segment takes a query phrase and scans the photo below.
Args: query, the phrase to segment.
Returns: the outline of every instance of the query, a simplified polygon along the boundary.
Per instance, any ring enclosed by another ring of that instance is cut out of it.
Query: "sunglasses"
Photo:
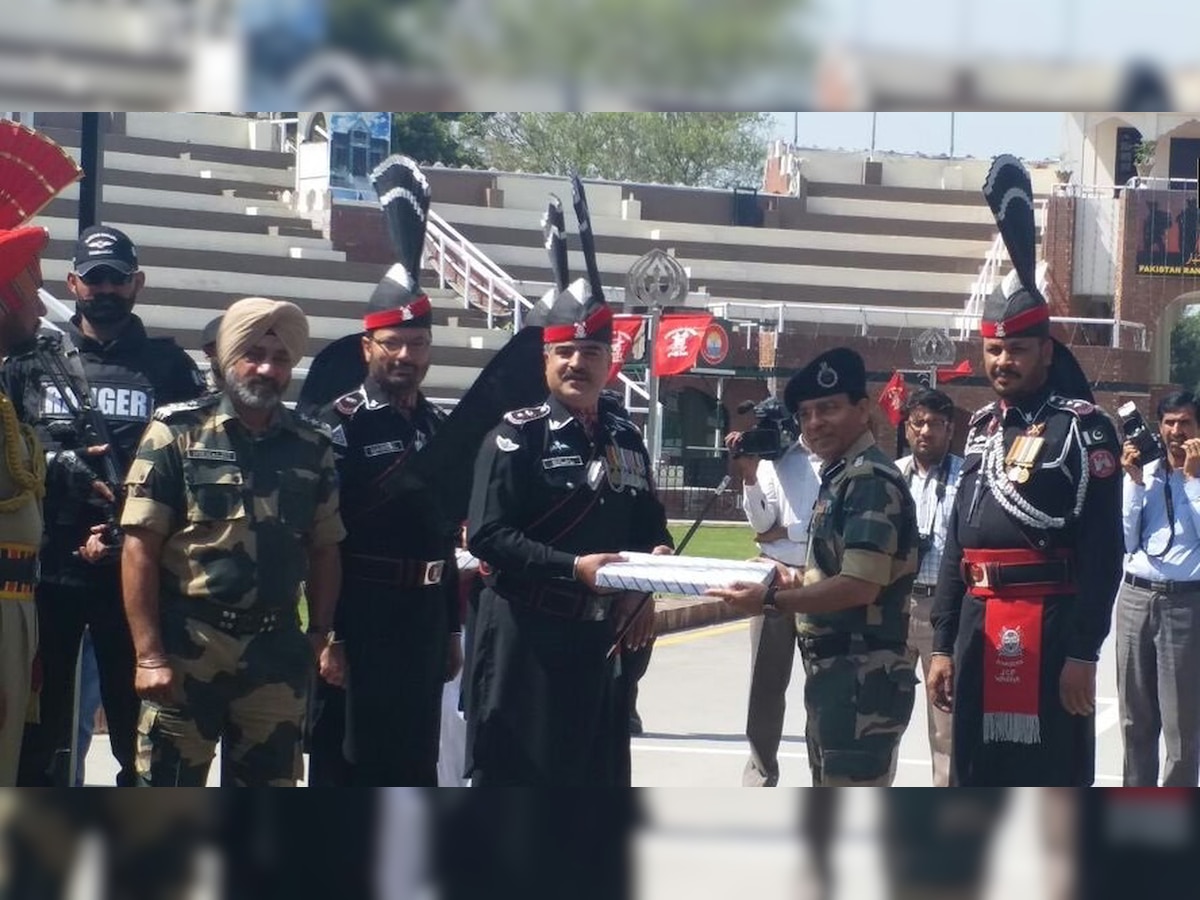
[[[106,283],[119,287],[127,285],[132,282],[136,273],[132,272],[126,274],[106,266],[101,266],[92,269],[85,274],[78,274],[79,279],[86,285],[90,287],[96,287]]]

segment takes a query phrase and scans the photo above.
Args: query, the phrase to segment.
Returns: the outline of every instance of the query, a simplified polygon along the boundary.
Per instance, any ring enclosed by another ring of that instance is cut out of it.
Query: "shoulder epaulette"
[[[974,412],[969,420],[968,427],[973,427],[995,414],[998,407],[998,401],[993,401]]]
[[[1070,412],[1080,418],[1095,413],[1097,408],[1094,404],[1084,400],[1075,398],[1066,398],[1053,394],[1047,399],[1047,404],[1054,408]]]
[[[335,400],[333,405],[336,412],[342,415],[351,416],[362,406],[365,401],[365,396],[360,388],[343,395]]]
[[[166,422],[176,415],[206,409],[217,404],[220,399],[220,395],[216,394],[202,396],[194,399],[164,405],[155,409],[152,417],[156,420]]]
[[[518,426],[546,417],[550,414],[550,408],[549,404],[541,404],[540,406],[528,407],[508,412],[504,416],[504,421]]]
[[[326,423],[318,418],[305,413],[295,412],[295,417],[298,422],[312,429],[331,441],[333,437],[331,427]]]

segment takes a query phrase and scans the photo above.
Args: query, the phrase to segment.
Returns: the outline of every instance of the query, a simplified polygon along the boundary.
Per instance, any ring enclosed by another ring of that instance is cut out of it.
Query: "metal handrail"
[[[961,336],[957,340],[965,340],[977,333],[981,312],[971,312],[949,308],[916,308],[893,306],[856,306],[848,304],[790,303],[767,303],[744,301],[724,301],[708,304],[708,309],[719,317],[733,320],[762,322],[767,318],[775,319],[777,331],[782,331],[784,321],[827,321],[829,317],[818,314],[835,312],[857,316],[864,336],[870,325],[878,323],[880,316],[914,320],[911,327],[933,327],[951,321],[950,328],[957,329]],[[1113,326],[1112,347],[1120,347],[1119,335],[1122,329],[1133,329],[1139,336],[1137,349],[1147,349],[1146,324],[1113,318],[1063,317],[1051,316],[1051,324]],[[737,307],[761,311],[757,316],[737,315]],[[804,319],[786,314],[804,312]]]
[[[963,310],[967,315],[976,316],[981,314],[985,300],[993,291],[1003,261],[1007,260],[1007,253],[1001,235],[997,233],[988,251],[981,269],[972,286],[972,291]]]
[[[450,287],[461,294],[465,308],[470,307],[472,288],[482,295],[482,304],[487,310],[487,328],[496,328],[496,305],[501,306],[503,315],[511,314],[513,333],[520,330],[524,311],[534,305],[517,287],[515,281],[504,270],[435,211],[430,209],[428,213],[425,248],[425,265],[436,270],[441,288]],[[628,400],[631,391],[648,400],[650,396],[644,387],[622,372],[617,376],[625,386]],[[461,284],[447,277],[447,268],[460,279]]]
[[[472,291],[478,296],[477,305],[486,309],[488,329],[494,328],[498,307],[501,316],[513,315],[513,330],[519,329],[523,310],[533,305],[515,286],[513,280],[506,272],[434,211],[430,210],[428,216],[425,248],[426,264],[437,272],[441,287],[451,287],[461,294],[466,308],[472,305]]]
[[[1200,181],[1194,178],[1179,178],[1155,176],[1133,176],[1122,185],[1110,184],[1095,184],[1057,183],[1052,186],[1052,195],[1071,197],[1092,197],[1111,198],[1114,191],[1145,188],[1173,190],[1196,190],[1200,185]],[[1183,185],[1176,188],[1172,185]]]

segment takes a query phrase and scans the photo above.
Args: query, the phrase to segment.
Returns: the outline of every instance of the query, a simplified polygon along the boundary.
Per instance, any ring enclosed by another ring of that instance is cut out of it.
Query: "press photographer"
[[[756,404],[747,400],[736,409],[740,413],[754,412],[755,424],[745,432],[731,432],[724,441],[730,452],[732,470],[743,482],[743,507],[763,556],[802,570],[807,558],[809,519],[818,493],[820,461],[799,441],[799,430],[789,411],[773,396]],[[754,617],[751,622],[751,659],[752,673],[746,732],[752,752],[744,773],[744,786],[776,786],[779,776],[777,755],[786,707],[785,693],[791,676],[796,640],[792,616]]]
[[[1154,433],[1130,403],[1119,410],[1125,441],[1120,462],[1125,472],[1122,510],[1127,561],[1118,598],[1115,624],[1118,696],[1123,729],[1125,786],[1158,786],[1160,730],[1167,749],[1162,781],[1165,786],[1195,787],[1200,776],[1200,435],[1197,399],[1190,391],[1168,394],[1158,405],[1158,433]]]

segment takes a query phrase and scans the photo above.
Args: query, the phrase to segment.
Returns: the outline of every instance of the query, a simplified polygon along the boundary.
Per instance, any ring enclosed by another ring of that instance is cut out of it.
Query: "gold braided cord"
[[[8,397],[0,392],[0,437],[3,441],[3,452],[6,469],[17,489],[14,496],[0,501],[0,514],[14,512],[32,500],[40,500],[45,494],[46,462],[35,434],[30,427],[19,423],[14,406]],[[23,443],[29,456],[28,465],[22,460],[18,449]]]

